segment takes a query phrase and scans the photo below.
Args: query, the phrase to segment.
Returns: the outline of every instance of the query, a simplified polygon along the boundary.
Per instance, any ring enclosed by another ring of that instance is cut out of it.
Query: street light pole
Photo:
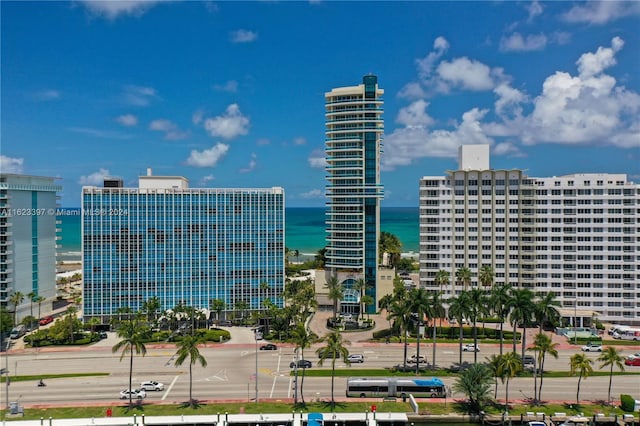
[[[257,330],[254,331],[255,343],[255,402],[258,403],[258,341]]]
[[[577,293],[575,294],[574,303],[574,344],[577,344]]]

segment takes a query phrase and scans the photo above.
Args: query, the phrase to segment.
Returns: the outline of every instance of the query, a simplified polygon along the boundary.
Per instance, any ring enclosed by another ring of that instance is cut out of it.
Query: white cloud
[[[117,139],[122,140],[131,138],[131,136],[125,133],[122,133],[118,131],[113,131],[97,129],[88,128],[80,127],[72,127],[68,129],[73,132],[104,139]]]
[[[147,106],[153,101],[159,98],[155,89],[150,87],[137,86],[133,85],[129,85],[124,88],[123,95],[123,99],[125,103],[130,105],[137,106]]]
[[[440,58],[449,48],[449,43],[444,37],[440,36],[434,40],[433,47],[434,50],[431,52],[424,58],[416,60],[418,68],[418,73],[421,78],[428,78],[432,74],[434,65]]]
[[[124,115],[118,116],[116,119],[117,122],[124,126],[129,127],[137,125],[138,121],[137,117],[135,115],[131,114],[126,114]]]
[[[418,99],[427,97],[427,93],[422,87],[419,82],[410,82],[405,85],[400,91],[397,96],[401,98]]]
[[[434,120],[425,112],[429,104],[424,100],[418,100],[405,107],[401,108],[396,118],[396,122],[405,126],[412,127],[426,127],[433,124]]]
[[[267,138],[261,138],[257,140],[256,143],[259,146],[263,146],[268,145],[270,144],[270,140]]]
[[[231,32],[230,37],[231,42],[236,43],[247,43],[255,41],[258,37],[257,33],[252,31],[243,29],[239,29]]]
[[[105,177],[110,177],[111,175],[108,169],[100,168],[98,171],[86,176],[80,176],[79,183],[84,186],[102,186]]]
[[[518,146],[517,146],[511,142],[503,142],[495,145],[493,149],[493,153],[498,156],[521,157],[526,157],[526,155],[520,150]]]
[[[47,90],[42,90],[34,93],[33,95],[33,99],[43,102],[59,99],[61,95],[59,91],[57,90],[49,89],[45,89]]]
[[[257,164],[257,155],[254,153],[252,153],[248,166],[239,170],[240,173],[246,173],[250,172],[254,170]]]
[[[204,117],[204,111],[200,109],[198,110],[196,110],[192,115],[192,123],[195,125],[199,125],[202,121]]]
[[[185,132],[180,130],[176,124],[169,120],[163,119],[157,119],[159,120],[154,120],[149,124],[149,130],[163,132],[165,135],[165,139],[170,140],[178,140],[186,138],[189,135]]]
[[[313,189],[311,190],[300,194],[300,198],[307,199],[314,199],[323,198],[325,195],[323,190],[319,189]]]
[[[195,167],[214,167],[225,156],[229,149],[228,145],[222,143],[218,143],[210,148],[202,151],[192,150],[189,157],[186,161],[186,164]]]
[[[535,0],[531,2],[526,4],[525,7],[528,12],[528,21],[530,22],[536,17],[542,14],[544,10],[543,6],[541,5],[539,1]]]
[[[204,187],[209,183],[214,180],[215,180],[215,176],[211,174],[204,176],[201,180],[201,185]]]
[[[615,54],[624,46],[624,41],[618,37],[614,37],[612,40],[612,48],[607,48],[599,47],[595,53],[588,52],[582,55],[577,61],[578,71],[582,77],[589,77],[600,73],[605,69],[610,67],[616,64]]]
[[[156,5],[160,1],[146,0],[80,0],[80,1],[92,15],[102,17],[111,20],[115,19],[123,15],[141,16],[143,14],[152,7]]]
[[[490,67],[478,61],[472,60],[465,57],[461,57],[450,62],[444,61],[439,64],[436,70],[439,77],[450,86],[455,86],[474,91],[491,90],[494,86],[494,82],[491,75],[492,71]]]
[[[237,92],[238,88],[238,82],[234,80],[230,80],[223,84],[215,84],[213,87],[214,90],[222,92],[226,92],[233,93]]]
[[[308,158],[308,161],[311,168],[317,168],[324,169],[327,165],[326,159],[324,150],[319,149],[315,149],[317,150],[312,151]]]
[[[597,25],[602,25],[615,20],[628,16],[636,16],[640,15],[640,2],[634,1],[592,1],[573,6],[569,11],[561,16],[565,21],[573,23],[585,23]]]
[[[0,170],[4,173],[10,173],[19,174],[23,173],[23,169],[24,159],[22,158],[14,158],[3,155],[0,155]]]
[[[293,144],[299,146],[305,145],[307,144],[307,140],[303,137],[297,137],[293,139]]]
[[[223,115],[206,119],[204,123],[204,127],[210,135],[215,137],[219,136],[225,139],[231,139],[238,136],[247,134],[250,122],[249,119],[242,114],[237,104],[230,104]]]
[[[496,114],[504,118],[508,116],[513,117],[521,116],[522,110],[521,104],[527,101],[527,96],[522,92],[512,87],[506,82],[498,85],[494,90],[494,92],[498,97],[494,105]]]
[[[516,32],[506,37],[503,36],[500,41],[500,50],[505,52],[510,51],[537,51],[542,50],[546,47],[547,41],[547,37],[543,34],[533,34],[523,37],[520,33]]]

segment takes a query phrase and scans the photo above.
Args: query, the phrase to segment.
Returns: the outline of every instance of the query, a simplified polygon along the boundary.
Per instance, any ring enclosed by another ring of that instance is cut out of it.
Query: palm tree
[[[328,289],[328,298],[333,301],[333,319],[337,319],[338,303],[343,297],[344,295],[344,289],[342,285],[339,281],[337,275],[331,275],[327,281],[326,286]]]
[[[151,321],[155,324],[157,320],[157,312],[161,310],[161,304],[160,300],[157,296],[153,296],[142,304],[141,310],[146,313],[147,321]]]
[[[489,400],[489,396],[494,379],[490,370],[485,364],[474,364],[460,374],[451,388],[456,392],[464,393],[468,399],[469,412],[478,413],[483,410],[485,402]]]
[[[473,334],[474,344],[476,348],[478,344],[477,331],[477,321],[480,315],[486,312],[487,299],[484,291],[478,288],[473,288],[468,292],[469,296],[469,318],[473,325]],[[474,349],[474,363],[477,363],[477,357],[478,351]]]
[[[220,316],[221,312],[225,309],[225,301],[222,299],[215,299],[215,298],[210,300],[210,309],[216,312],[216,322],[219,323]]]
[[[404,348],[403,365],[405,371],[406,369],[407,354],[408,342],[408,331],[412,320],[411,313],[411,306],[404,300],[394,300],[390,305],[388,319],[393,321],[394,327],[398,327],[404,338]]]
[[[522,339],[522,348],[521,355],[523,359],[526,346],[526,332],[527,324],[532,320],[534,311],[533,294],[528,288],[517,289],[519,288],[513,288],[511,292],[512,297],[510,318],[513,326],[514,335],[513,340],[513,352],[516,352],[516,333],[519,323],[523,326]]]
[[[202,367],[207,367],[207,361],[198,349],[198,345],[205,343],[204,337],[200,335],[195,334],[193,335],[185,335],[177,344],[176,358],[174,362],[175,367],[181,366],[188,357],[189,359],[189,406],[195,407],[197,402],[192,398],[192,366],[199,362]]]
[[[23,293],[19,291],[15,291],[17,292],[13,292],[9,298],[9,302],[14,306],[14,324],[16,325],[18,324],[17,317],[18,306],[24,301],[24,297],[25,297]]]
[[[469,313],[469,307],[470,303],[468,291],[462,291],[458,296],[451,299],[449,299],[449,314],[453,316],[457,320],[458,324],[459,334],[459,366],[462,367],[462,358],[463,332],[462,323]]]
[[[317,339],[316,335],[310,332],[307,328],[304,323],[298,323],[295,327],[291,332],[292,339],[296,346],[296,352],[299,348],[301,351],[301,359],[304,359],[304,349],[310,347]],[[304,367],[302,370],[302,377],[300,387],[300,394],[303,406],[305,404],[303,389],[304,381],[306,369]],[[293,402],[297,404],[297,400]],[[297,392],[296,395],[297,398]]]
[[[509,406],[509,383],[510,379],[516,376],[522,369],[522,361],[515,352],[509,352],[500,356],[500,362],[498,366],[497,375],[505,378],[505,401],[506,399],[505,408],[505,412],[509,413],[508,412]]]
[[[363,278],[359,278],[359,279],[355,281],[353,288],[354,290],[358,291],[360,298],[360,308],[359,317],[364,318],[364,314],[365,306],[363,299],[365,294],[366,286],[367,288],[366,282]]]
[[[492,375],[495,380],[495,384],[494,399],[497,399],[498,383],[498,378],[504,383],[504,376],[499,376],[499,367],[501,362],[502,354],[497,355],[493,354],[488,357],[484,358],[487,360],[487,365],[491,371]]]
[[[147,332],[147,328],[136,318],[120,321],[117,331],[117,337],[121,339],[112,348],[112,352],[115,353],[121,350],[120,362],[127,353],[130,357],[129,364],[129,390],[133,389],[132,383],[133,371],[133,361],[134,353],[137,355],[141,354],[144,358],[146,354],[146,348],[144,342]],[[132,407],[132,393],[129,391],[129,407]]]
[[[450,274],[447,270],[441,269],[436,273],[434,281],[435,281],[436,285],[440,285],[440,292],[443,292],[443,287],[448,285],[450,282]]]
[[[456,279],[459,284],[463,284],[464,286],[464,290],[467,290],[471,282],[472,274],[470,269],[466,267],[462,267],[456,271]]]
[[[581,381],[584,376],[585,380],[593,371],[592,365],[593,361],[589,357],[582,353],[578,353],[571,356],[570,361],[570,371],[571,375],[575,375],[577,371],[579,374],[579,378],[577,386],[576,400],[576,404],[579,405],[579,394]]]
[[[342,359],[345,364],[350,365],[348,358],[349,352],[345,346],[346,342],[344,342],[341,333],[338,331],[334,331],[323,339],[326,343],[326,345],[317,349],[316,353],[319,357],[318,365],[321,366],[326,359],[331,359],[332,372],[331,389],[331,402],[332,412],[335,406],[334,393],[335,367],[335,363],[338,358]]]
[[[444,308],[443,303],[440,297],[442,293],[438,292],[432,292],[430,302],[429,308],[427,314],[432,322],[432,335],[433,339],[432,358],[432,368],[435,369],[436,367],[436,354],[437,336],[436,319],[444,317]]]
[[[608,397],[607,401],[610,402],[611,400],[611,395],[612,379],[614,366],[620,370],[625,372],[623,357],[618,349],[612,346],[606,346],[601,354],[597,359],[597,361],[601,361],[602,363],[599,368],[601,369],[608,366],[610,367],[610,372],[608,392]]]
[[[31,291],[25,296],[29,299],[30,305],[30,318],[31,324],[29,324],[30,328],[34,327],[33,326],[33,307],[34,299],[37,295],[37,293],[33,291]]]
[[[508,316],[511,310],[510,303],[511,298],[510,297],[511,286],[507,284],[502,284],[497,286],[493,287],[489,300],[489,304],[500,320],[500,354],[503,354],[504,335],[503,331],[504,323]]]
[[[366,306],[369,306],[374,304],[375,303],[375,299],[372,296],[365,294],[362,298],[361,300],[364,307],[367,312],[367,320],[371,319],[370,318],[370,315],[368,309],[367,311]]]
[[[554,325],[558,323],[560,317],[558,309],[561,305],[559,301],[557,300],[554,292],[547,292],[538,300],[536,300],[534,312],[534,316],[539,323],[539,333],[543,333],[543,325],[545,322],[549,322]]]
[[[412,313],[417,314],[417,322],[416,333],[417,337],[416,370],[416,375],[419,375],[420,359],[420,327],[424,320],[425,314],[430,310],[430,300],[429,295],[424,288],[417,288],[411,290],[409,294],[410,304]]]
[[[553,343],[551,338],[547,335],[543,333],[538,333],[535,338],[533,346],[529,350],[533,351],[537,354],[536,361],[536,366],[534,366],[534,399],[537,401],[542,401],[541,394],[543,382],[544,370],[544,365],[547,353],[557,359],[558,357],[558,353],[557,349],[558,343]],[[537,396],[535,396],[535,392],[536,367],[538,367],[540,372],[540,384],[537,392]]]
[[[493,268],[489,265],[483,265],[480,270],[478,276],[478,278],[480,282],[483,286],[490,286],[493,284],[494,278],[494,272]]]
[[[34,297],[33,302],[38,304],[38,319],[40,319],[41,315],[41,306],[42,302],[46,299],[43,296],[39,295],[38,295]]]

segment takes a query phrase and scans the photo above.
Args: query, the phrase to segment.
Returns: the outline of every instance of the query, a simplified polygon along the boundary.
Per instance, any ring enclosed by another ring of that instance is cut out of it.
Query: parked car
[[[99,337],[100,339],[104,339],[108,338],[108,336],[106,332],[102,331],[100,332],[99,333]]]
[[[233,325],[232,321],[228,320],[221,320],[218,325],[221,326],[225,327],[229,327],[233,326]]]
[[[160,391],[164,390],[164,384],[156,381],[150,380],[151,381],[146,381],[141,383],[140,388],[145,391]]]
[[[629,359],[640,358],[640,352],[639,352],[632,354],[627,357]]]
[[[120,392],[120,399],[129,399],[130,397],[133,399],[142,399],[146,398],[146,391],[142,389],[135,389],[131,390],[129,389],[125,389]]]
[[[422,363],[427,363],[427,361],[425,357],[421,355],[421,356],[418,357],[418,356],[414,354],[409,358],[407,359],[407,363],[411,364]]]
[[[39,321],[39,325],[42,326],[46,325],[54,321],[54,317],[52,316],[48,316],[41,318]]]
[[[640,357],[630,358],[632,357],[627,357],[625,360],[625,365],[632,366],[640,366]]]
[[[523,359],[522,357],[522,362],[523,366],[527,367],[528,366],[535,366],[535,360],[534,356],[530,355],[524,355]]]
[[[310,368],[313,366],[312,365],[311,361],[310,361],[302,359],[297,361],[297,368]],[[296,367],[296,363],[295,362],[291,362],[290,364],[290,368],[294,368]]]
[[[587,352],[602,352],[602,345],[598,343],[589,343],[581,348],[582,351]]]
[[[363,363],[364,361],[364,355],[360,354],[349,354],[347,358],[350,363]]]
[[[480,350],[479,345],[477,346],[474,344],[465,344],[464,346],[463,344],[462,350],[464,351],[479,352]]]
[[[259,349],[262,350],[277,350],[277,345],[269,343],[269,344],[262,345]]]

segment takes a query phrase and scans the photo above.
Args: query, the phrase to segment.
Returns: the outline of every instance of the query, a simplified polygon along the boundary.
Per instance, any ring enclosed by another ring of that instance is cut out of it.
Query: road
[[[127,356],[121,362],[119,353],[113,354],[111,348],[116,340],[114,335],[90,348],[71,351],[38,351],[30,350],[16,351],[1,361],[3,367],[6,361],[11,376],[63,373],[110,373],[103,377],[77,377],[46,380],[47,387],[36,387],[37,380],[26,382],[12,382],[9,388],[9,399],[28,406],[66,404],[73,401],[104,404],[117,403],[119,392],[128,387],[129,373],[129,361]],[[289,365],[294,358],[294,347],[280,344],[277,351],[260,351],[255,343],[250,343],[252,335],[248,329],[233,329],[233,343],[213,345],[204,348],[200,351],[209,363],[205,369],[198,364],[193,367],[193,397],[202,400],[230,400],[247,401],[255,398],[256,378],[257,373],[259,399],[288,399],[293,397],[293,379]],[[165,384],[165,391],[147,393],[148,402],[181,402],[188,399],[189,385],[188,360],[183,366],[174,366],[175,347],[154,347],[150,344],[146,357],[134,356],[133,383],[137,387],[141,381],[156,380]],[[342,361],[336,361],[336,369],[387,368],[402,362],[403,345],[398,343],[386,344],[374,344],[363,342],[353,342],[347,348],[353,353],[362,353],[366,360],[364,364],[345,365]],[[578,377],[557,379],[544,378],[543,399],[574,401]],[[580,393],[581,400],[606,399],[609,380],[607,376],[583,378]],[[307,401],[330,398],[331,378],[305,377],[304,382],[304,394]],[[618,398],[621,392],[640,396],[640,375],[614,376],[611,396]],[[533,396],[533,378],[515,378],[510,381],[510,399],[523,399]],[[437,349],[437,364],[443,368],[457,362],[459,352],[456,344],[438,344]],[[548,359],[545,366],[545,370],[568,370],[570,356],[576,353],[576,349],[561,349],[558,360]],[[320,367],[313,348],[305,350],[305,358],[313,362],[313,369],[331,369],[331,361]],[[498,345],[484,345],[478,355],[478,361],[482,361],[490,354],[499,352]],[[344,397],[346,379],[338,376],[335,380],[335,397]],[[420,353],[431,360],[432,348],[429,344],[422,344]],[[588,357],[594,359],[594,370],[598,370],[600,363],[595,361],[599,354],[589,352]],[[473,363],[473,352],[464,352],[463,361]],[[504,398],[504,385],[499,385],[498,398]],[[4,386],[0,390],[0,402],[5,403]],[[444,377],[444,382],[450,386],[455,378]],[[409,350],[409,356],[416,352],[414,344]],[[640,367],[627,367],[628,371],[634,369],[640,372]]]

